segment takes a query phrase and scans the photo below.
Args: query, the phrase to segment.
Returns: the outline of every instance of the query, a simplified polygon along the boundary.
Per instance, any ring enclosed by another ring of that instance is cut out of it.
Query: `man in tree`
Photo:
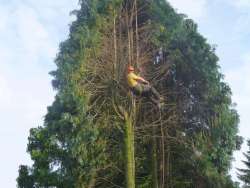
[[[244,169],[239,169],[237,170],[241,173],[238,176],[238,178],[244,182],[245,183],[244,188],[250,188],[250,150],[249,151],[246,152],[248,153],[244,153],[245,158],[246,156],[246,161],[243,161],[243,162],[246,166],[248,168]],[[248,139],[247,144],[249,146],[249,150],[250,148],[250,139],[249,141]]]
[[[152,102],[160,108],[161,106],[161,99],[160,95],[156,90],[155,88],[151,86],[149,82],[143,78],[139,76],[134,73],[134,67],[130,66],[128,66],[128,70],[127,79],[128,84],[132,92],[137,96],[145,97],[152,101]]]

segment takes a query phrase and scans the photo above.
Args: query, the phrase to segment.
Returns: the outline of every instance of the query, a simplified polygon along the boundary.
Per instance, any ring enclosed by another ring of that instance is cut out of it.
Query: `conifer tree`
[[[176,13],[172,7],[164,0],[147,1],[143,0],[80,0],[81,10],[72,11],[78,19],[71,24],[69,38],[60,45],[60,49],[55,62],[58,68],[50,74],[54,77],[52,84],[57,91],[54,103],[49,108],[43,126],[31,129],[28,141],[28,150],[34,163],[31,167],[19,166],[18,188],[41,187],[74,188],[134,187],[145,188],[184,188],[222,188],[237,187],[228,175],[232,158],[232,153],[237,147],[237,136],[239,117],[232,104],[230,87],[223,81],[223,75],[219,72],[218,59],[212,46],[208,44],[205,38],[198,33],[196,24],[184,15]],[[132,95],[126,83],[126,69],[127,65],[134,65],[138,71],[158,90],[165,102],[164,106],[161,111],[145,99]],[[156,56],[160,49],[163,53],[161,61],[156,62]]]
[[[242,162],[245,164],[246,168],[244,169],[238,169],[239,172],[238,177],[241,181],[243,181],[245,185],[243,186],[248,187],[250,187],[250,139],[249,141],[248,139],[247,144],[249,148],[249,150],[245,153],[244,154],[244,155],[246,159],[246,160]]]

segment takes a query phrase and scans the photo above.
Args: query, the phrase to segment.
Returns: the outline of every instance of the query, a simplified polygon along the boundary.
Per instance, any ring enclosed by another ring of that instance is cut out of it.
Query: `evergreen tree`
[[[239,118],[232,104],[230,87],[223,81],[223,75],[219,72],[218,59],[212,46],[208,44],[205,38],[198,33],[196,24],[184,15],[176,13],[172,7],[164,0],[147,1],[143,0],[80,0],[81,9],[72,12],[78,19],[71,25],[69,38],[60,45],[60,49],[55,62],[58,68],[50,74],[54,77],[52,84],[57,91],[54,103],[49,107],[42,127],[31,129],[28,144],[28,150],[34,163],[31,167],[19,166],[18,188],[39,187],[75,188],[92,187],[99,188],[108,187],[146,188],[150,187],[199,188],[234,188],[238,186],[228,177],[233,151],[239,149],[240,141],[237,135]],[[164,108],[160,111],[146,100],[136,98],[128,92],[124,73],[129,64],[134,66],[159,91],[165,102]],[[163,56],[160,62],[153,63],[160,48],[163,52]]]
[[[244,155],[246,159],[246,160],[242,162],[245,164],[246,168],[244,169],[238,169],[239,173],[238,178],[246,184],[243,186],[247,188],[250,187],[250,139],[249,141],[248,139],[247,144],[249,148],[249,152],[248,150],[245,154],[244,152]]]

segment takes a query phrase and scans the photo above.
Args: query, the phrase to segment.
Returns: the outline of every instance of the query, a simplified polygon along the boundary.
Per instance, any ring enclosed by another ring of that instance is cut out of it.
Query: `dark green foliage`
[[[248,139],[247,144],[249,148],[249,152],[248,150],[245,154],[244,152],[244,155],[246,159],[246,160],[242,162],[245,164],[246,168],[244,169],[238,169],[239,173],[238,178],[244,182],[245,183],[245,187],[250,187],[250,139],[249,141]]]
[[[163,149],[159,125],[153,131],[150,127],[159,117],[159,112],[154,110],[150,111],[153,107],[140,101],[136,104],[137,116],[132,118],[136,123],[135,139],[136,187],[145,188],[152,187],[155,182],[151,179],[157,175],[161,184],[162,164],[166,167],[164,187],[183,188],[239,188],[228,175],[232,158],[233,151],[240,148],[242,141],[241,137],[237,136],[239,117],[232,104],[230,87],[224,82],[218,66],[218,58],[213,47],[207,43],[206,39],[198,33],[197,26],[191,19],[187,19],[185,15],[177,14],[171,6],[164,0],[138,0],[138,7],[141,11],[138,16],[139,25],[148,30],[139,41],[144,44],[143,37],[150,36],[146,47],[141,46],[141,51],[150,49],[149,62],[143,67],[139,67],[167,101],[160,118],[164,121],[160,124],[165,136]],[[131,6],[132,1],[112,0],[80,0],[81,9],[72,12],[78,19],[71,25],[69,38],[60,45],[60,50],[56,59],[57,69],[50,74],[54,77],[52,85],[58,92],[54,102],[49,108],[42,127],[31,129],[29,139],[28,150],[34,163],[32,167],[20,166],[17,182],[19,188],[52,187],[64,188],[107,187],[125,187],[125,159],[123,151],[124,122],[117,116],[113,107],[113,98],[119,98],[119,105],[127,107],[127,92],[122,91],[126,86],[114,89],[114,80],[110,77],[111,71],[105,67],[101,70],[96,69],[106,76],[104,81],[97,75],[93,75],[88,66],[97,67],[107,59],[112,62],[113,56],[103,57],[110,53],[112,44],[109,39],[114,17],[121,14],[121,8]],[[164,61],[153,66],[154,53],[160,48],[164,50]],[[119,21],[120,41],[126,41],[126,28],[123,28],[124,21]],[[126,48],[121,48],[123,52],[119,62],[124,68],[127,64]],[[123,70],[121,67],[118,81],[120,85],[124,84]],[[158,75],[148,74],[160,70]],[[161,158],[164,151],[165,161]]]
[[[173,164],[180,164],[177,155],[181,156],[181,160],[184,158],[190,160],[185,160],[183,164],[173,167],[178,172],[173,176],[180,181],[188,177],[185,187],[192,186],[191,177],[197,177],[198,181],[203,181],[203,184],[209,187],[226,187],[224,183],[225,176],[229,170],[232,154],[236,147],[239,118],[231,103],[231,91],[228,85],[223,82],[223,75],[219,74],[218,58],[215,54],[213,49],[197,31],[197,27],[192,20],[184,18],[175,14],[171,14],[171,9],[167,9],[166,6],[156,6],[152,14],[157,15],[156,19],[152,22],[159,22],[158,25],[164,25],[166,29],[165,33],[158,35],[157,45],[164,46],[169,55],[169,61],[174,61],[168,82],[168,88],[174,95],[169,97],[177,102],[178,108],[178,113],[180,117],[179,121],[182,125],[182,131],[185,131],[189,137],[188,139],[194,139],[196,147],[202,154],[201,159],[189,159],[190,154],[183,147],[174,158]],[[171,16],[159,17],[163,11],[165,15],[169,14]],[[216,185],[212,186],[209,182],[218,183],[222,186]],[[161,5],[166,3],[160,1],[156,1]],[[218,178],[213,181],[209,179],[214,177]],[[198,174],[203,174],[200,180]],[[182,174],[186,170],[187,173],[182,176]],[[169,22],[173,20],[174,24]],[[173,152],[177,152],[175,148]]]
[[[33,188],[34,184],[34,181],[33,176],[32,176],[30,171],[27,166],[25,166],[21,165],[19,168],[19,177],[17,179],[18,186],[21,188]]]

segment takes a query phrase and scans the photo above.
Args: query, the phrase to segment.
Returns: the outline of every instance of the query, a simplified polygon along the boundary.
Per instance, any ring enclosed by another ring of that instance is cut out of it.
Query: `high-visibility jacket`
[[[133,88],[134,87],[138,84],[138,80],[141,80],[139,79],[141,78],[134,73],[132,72],[127,75],[127,80],[129,87]]]

